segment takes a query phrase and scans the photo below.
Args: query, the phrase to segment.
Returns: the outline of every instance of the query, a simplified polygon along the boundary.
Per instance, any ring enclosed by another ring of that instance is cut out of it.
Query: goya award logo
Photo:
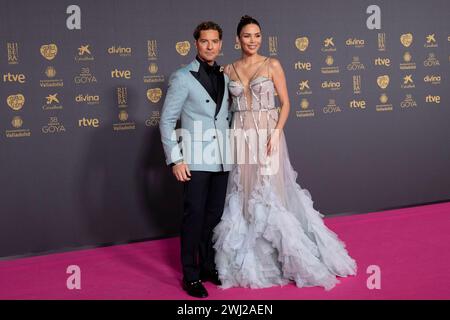
[[[353,56],[352,61],[351,63],[347,65],[347,70],[350,71],[360,71],[365,70],[365,66],[360,60],[359,56]]]
[[[160,116],[160,111],[152,111],[152,112],[147,120],[146,118],[145,124],[146,126],[151,127],[155,127],[159,125],[161,114]]]
[[[324,114],[328,114],[341,112],[342,111],[340,107],[336,104],[336,100],[334,99],[329,99],[328,104],[324,106],[322,110]]]
[[[427,58],[425,59],[424,64],[425,67],[433,67],[440,66],[440,63],[435,53],[429,53]]]
[[[56,56],[58,52],[58,48],[56,44],[45,44],[40,47],[40,52],[43,57],[48,60],[53,60]]]
[[[74,83],[78,85],[81,84],[86,84],[97,83],[97,79],[92,73],[89,67],[82,67],[79,74],[75,75],[74,78]]]
[[[412,94],[406,94],[405,98],[401,101],[400,105],[401,109],[409,109],[414,108],[418,106],[416,101],[413,99]]]
[[[25,98],[23,94],[18,93],[18,94],[8,96],[7,99],[7,104],[12,110],[16,111],[21,110],[25,103]]]
[[[48,123],[41,128],[42,133],[47,134],[58,134],[66,132],[66,130],[63,124],[60,123],[57,117],[51,116],[53,117],[49,117],[49,119]]]
[[[186,56],[189,52],[191,47],[189,41],[183,41],[181,42],[177,42],[175,46],[177,52],[182,56]]]
[[[152,88],[147,90],[147,96],[148,100],[152,102],[153,103],[158,103],[160,100],[162,96],[162,90],[159,88]]]
[[[295,45],[297,49],[301,52],[305,52],[307,49],[309,45],[309,41],[308,37],[300,37],[295,40]]]

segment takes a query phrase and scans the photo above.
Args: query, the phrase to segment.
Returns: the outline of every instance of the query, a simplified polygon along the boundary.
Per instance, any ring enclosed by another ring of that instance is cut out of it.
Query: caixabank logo
[[[95,61],[94,56],[92,52],[91,45],[89,44],[81,44],[81,45],[77,50],[77,54],[75,55],[74,60],[78,62],[86,62]]]
[[[61,103],[59,93],[52,93],[46,96],[45,96],[43,105],[42,106],[42,110],[46,111],[55,110],[59,110],[63,109],[63,105]]]

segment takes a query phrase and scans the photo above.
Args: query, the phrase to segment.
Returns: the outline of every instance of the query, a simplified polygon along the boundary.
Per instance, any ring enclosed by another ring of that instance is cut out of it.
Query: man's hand
[[[182,162],[177,164],[172,167],[172,171],[177,180],[181,182],[185,182],[190,180],[191,174],[187,164]]]

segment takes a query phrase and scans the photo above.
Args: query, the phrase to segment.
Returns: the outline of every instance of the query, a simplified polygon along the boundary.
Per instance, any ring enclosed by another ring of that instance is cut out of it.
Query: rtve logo
[[[425,101],[428,103],[434,103],[439,104],[441,101],[441,97],[437,95],[437,96],[432,95],[428,95],[427,97],[426,95]]]
[[[391,66],[391,62],[389,58],[380,58],[380,57],[374,60],[375,67],[376,66],[384,66],[389,67]]]
[[[129,70],[118,70],[116,67],[116,69],[111,71],[111,77],[114,78],[120,78],[131,79],[131,71]]]
[[[366,107],[366,101],[362,100],[357,100],[353,99],[355,100],[350,101],[349,106],[350,104],[350,108],[363,109],[367,108]]]
[[[78,126],[81,127],[95,127],[95,128],[99,127],[100,122],[99,121],[97,118],[87,118],[83,117],[83,118],[78,120]]]
[[[312,66],[310,62],[305,62],[297,61],[294,66],[295,70],[305,70],[310,71],[312,67]]]
[[[23,74],[13,74],[9,72],[8,73],[3,75],[3,82],[17,82],[22,83],[22,84],[26,82],[26,76]]]

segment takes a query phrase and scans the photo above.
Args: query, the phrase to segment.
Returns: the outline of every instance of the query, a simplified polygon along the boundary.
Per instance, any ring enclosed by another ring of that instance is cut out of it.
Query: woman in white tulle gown
[[[277,59],[263,57],[257,53],[261,43],[261,31],[259,23],[249,16],[243,16],[239,24],[237,33],[243,56],[232,64],[225,67],[225,72],[230,78],[229,89],[232,100],[233,121],[232,128],[232,145],[236,163],[230,172],[224,212],[221,220],[214,230],[213,240],[216,253],[216,265],[223,288],[238,287],[260,288],[286,284],[290,281],[294,281],[298,287],[321,286],[328,290],[340,281],[335,276],[343,277],[356,274],[356,262],[349,256],[344,243],[338,239],[337,235],[326,227],[319,212],[314,209],[310,193],[296,182],[297,175],[290,163],[285,138],[282,131],[289,113],[289,102],[284,72]],[[275,106],[275,90],[282,105],[279,110]]]

